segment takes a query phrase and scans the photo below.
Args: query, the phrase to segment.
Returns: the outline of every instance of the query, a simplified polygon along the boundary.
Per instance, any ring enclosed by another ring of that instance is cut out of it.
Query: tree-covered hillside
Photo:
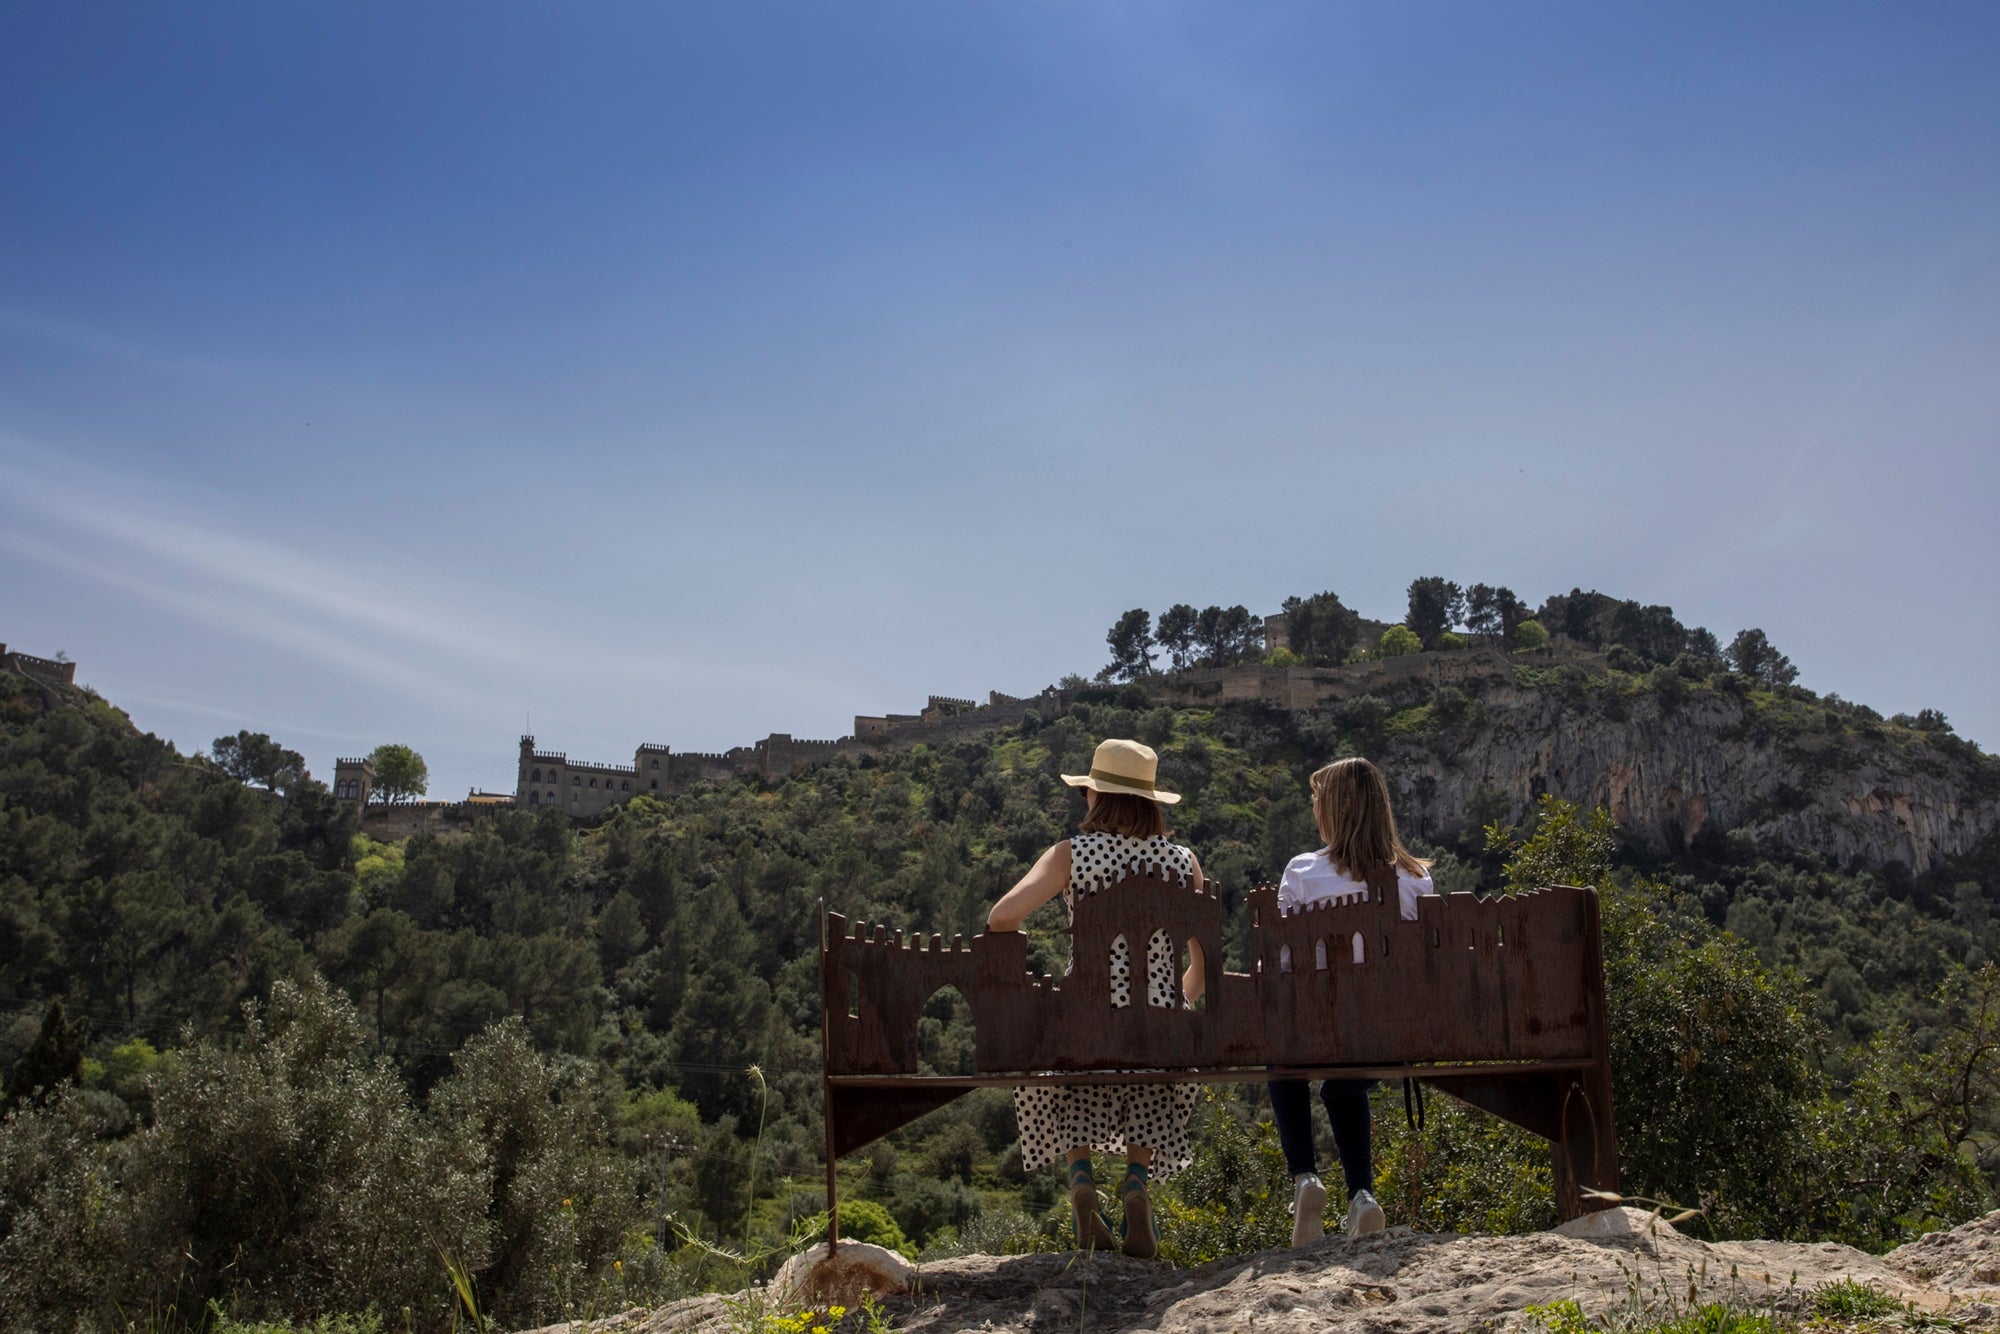
[[[1878,716],[1681,650],[1665,661],[1518,668],[1488,688],[1410,676],[1394,689],[1293,712],[1264,705],[1169,706],[1147,680],[1101,686],[992,735],[832,764],[772,785],[743,782],[632,802],[591,825],[506,809],[452,833],[375,844],[317,783],[266,790],[139,732],[109,703],[0,677],[0,1059],[13,1072],[0,1140],[0,1276],[18,1309],[103,1312],[147,1303],[293,1314],[397,1298],[433,1324],[448,1318],[443,1249],[486,1306],[523,1320],[609,1299],[714,1283],[741,1271],[703,1246],[766,1246],[818,1209],[816,906],[927,931],[975,932],[991,902],[1077,818],[1081,803],[1057,775],[1084,771],[1098,739],[1134,735],[1162,752],[1162,781],[1187,795],[1172,817],[1234,910],[1292,854],[1317,845],[1304,779],[1330,757],[1365,752],[1405,778],[1487,744],[1510,709],[1546,710],[1582,732],[1607,715],[1669,708],[1698,728],[1702,698],[1737,729],[1834,746],[1852,762],[1915,769],[1990,808],[2000,766],[1939,726]],[[2000,849],[1993,839],[1920,875],[1798,848],[1781,819],[1747,820],[1671,847],[1556,798],[1474,786],[1415,831],[1444,889],[1496,892],[1558,874],[1605,890],[1627,1188],[1703,1207],[1717,1232],[1837,1236],[1876,1246],[1974,1209],[1991,1197],[1992,1061]],[[1022,1174],[1009,1100],[987,1090],[846,1163],[860,1230],[917,1248],[1052,1244],[1053,1178]],[[1385,1200],[1427,1225],[1535,1227],[1548,1219],[1546,1165],[1535,1146],[1483,1117],[1438,1108],[1420,1138],[1383,1102]],[[1203,1111],[1204,1162],[1228,1165],[1170,1187],[1164,1205],[1181,1259],[1255,1242],[1272,1223],[1271,1165],[1257,1097],[1225,1089]],[[923,1021],[923,1059],[948,1069],[966,1060],[967,1018],[942,996]],[[1063,943],[1053,906],[1030,923],[1031,958],[1058,970]],[[325,1208],[335,1199],[377,1200],[369,1235],[332,1228]],[[257,1168],[226,1190],[238,1148]]]

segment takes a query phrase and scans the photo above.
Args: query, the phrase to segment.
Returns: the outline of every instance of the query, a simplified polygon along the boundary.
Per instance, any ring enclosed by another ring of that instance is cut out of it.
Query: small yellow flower
[[[622,1273],[622,1260],[614,1260],[614,1270]]]
[[[568,1210],[572,1208],[572,1201],[568,1198],[562,1199],[562,1208]]]

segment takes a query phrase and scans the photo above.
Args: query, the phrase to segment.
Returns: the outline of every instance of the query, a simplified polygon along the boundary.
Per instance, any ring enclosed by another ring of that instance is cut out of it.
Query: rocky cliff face
[[[1775,850],[1820,853],[1838,864],[1902,864],[1919,873],[1972,848],[2000,827],[2000,758],[1982,755],[1958,738],[1873,721],[1836,705],[1727,692],[1703,685],[1668,691],[1631,687],[1627,676],[1570,670],[1527,685],[1509,675],[1436,691],[1425,717],[1398,732],[1395,718],[1383,757],[1400,782],[1402,819],[1418,834],[1443,832],[1472,820],[1519,819],[1542,792],[1610,809],[1626,832],[1657,852],[1678,852],[1703,835],[1747,834]]]

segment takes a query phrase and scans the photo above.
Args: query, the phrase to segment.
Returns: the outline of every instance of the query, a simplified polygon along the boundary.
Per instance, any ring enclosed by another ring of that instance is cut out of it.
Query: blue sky
[[[1661,603],[1723,635],[1761,625],[1815,686],[1892,711],[1941,707],[1966,736],[1999,742],[1996,496],[2000,496],[2000,10],[1988,5],[1121,5],[15,5],[0,21],[0,640],[80,660],[80,676],[189,749],[243,726],[273,732],[327,776],[335,755],[406,740],[431,759],[434,794],[511,785],[513,742],[529,718],[544,744],[614,761],[642,740],[715,750],[775,731],[840,736],[855,713],[913,709],[927,693],[1025,692],[1103,662],[1103,630],[1126,607],[1243,602],[1258,611],[1321,588],[1388,619],[1418,574],[1507,584],[1531,600],[1578,585]]]

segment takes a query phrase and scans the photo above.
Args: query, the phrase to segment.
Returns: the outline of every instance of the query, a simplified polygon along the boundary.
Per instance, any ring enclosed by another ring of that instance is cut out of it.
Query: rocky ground
[[[1845,1279],[1874,1286],[1920,1313],[1946,1317],[1969,1330],[2000,1329],[2000,1211],[1878,1257],[1834,1243],[1700,1242],[1637,1210],[1621,1209],[1588,1217],[1546,1233],[1515,1236],[1425,1235],[1398,1228],[1356,1242],[1333,1237],[1305,1251],[1269,1251],[1185,1270],[1130,1259],[1059,1254],[1000,1257],[970,1256],[924,1265],[912,1295],[890,1299],[885,1307],[896,1330],[950,1333],[963,1330],[1080,1331],[1387,1331],[1402,1334],[1534,1329],[1523,1308],[1571,1297],[1590,1315],[1624,1323],[1669,1315],[1693,1303],[1728,1301],[1753,1310],[1799,1311],[1812,1289]],[[712,1296],[582,1324],[549,1327],[537,1334],[702,1334],[736,1328],[725,1298]]]

